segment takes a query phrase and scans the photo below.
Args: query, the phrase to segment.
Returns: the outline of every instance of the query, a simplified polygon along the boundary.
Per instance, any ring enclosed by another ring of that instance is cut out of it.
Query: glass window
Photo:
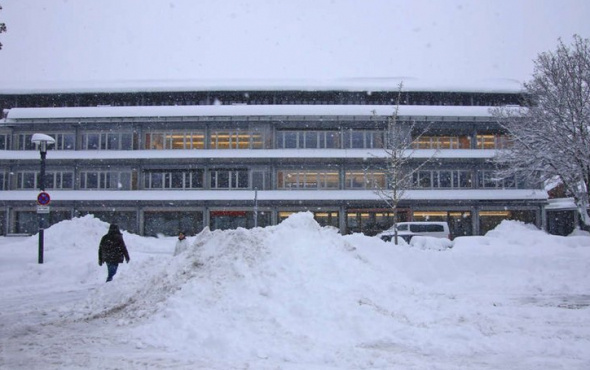
[[[412,146],[415,149],[469,149],[471,141],[469,137],[465,136],[427,136],[421,135],[413,139]]]
[[[339,131],[317,131],[281,131],[277,132],[277,148],[294,149],[306,149],[329,148],[340,148],[340,135]]]
[[[261,133],[255,132],[257,133],[252,133],[251,138],[252,143],[251,146],[252,149],[263,149],[265,145],[265,137],[266,136]]]
[[[381,132],[378,131],[370,133],[371,142],[370,140],[370,148],[385,148],[385,132]]]
[[[173,236],[177,236],[179,231],[183,231],[188,235],[194,235],[200,232],[203,226],[203,213],[198,211],[164,211],[160,212],[150,211],[146,211],[144,214],[145,220],[144,222],[145,236],[156,236],[159,234]]]
[[[82,172],[80,178],[80,186],[84,189],[112,189],[127,190],[131,189],[131,181],[132,177],[130,172],[116,172],[94,171],[88,171],[86,172]]]
[[[75,148],[75,134],[65,134],[61,137],[63,137],[63,141],[62,148],[65,150],[74,150]]]
[[[0,134],[0,150],[8,150],[8,135],[6,134]]]
[[[244,189],[249,188],[248,170],[214,170],[210,172],[210,185],[212,189],[237,189],[239,188]]]
[[[203,188],[203,170],[196,170],[184,171],[180,170],[176,171],[165,171],[149,170],[144,175],[144,187],[147,189],[188,189]]]
[[[229,188],[230,175],[230,171],[215,171],[214,173],[216,182],[214,187],[217,188]]]
[[[162,133],[154,133],[150,134],[146,134],[146,149],[160,149],[158,150],[164,149],[164,134]]]
[[[386,174],[381,171],[368,170],[370,171],[347,171],[345,174],[345,188],[350,189],[385,189],[386,185]]]
[[[203,172],[202,170],[199,170],[195,171],[191,171],[190,173],[191,183],[190,188],[203,188]]]
[[[305,148],[318,148],[318,132],[312,131],[310,132],[306,132],[305,135]]]
[[[130,172],[123,172],[119,173],[119,181],[117,185],[117,188],[121,190],[131,190],[131,187],[132,177]]]
[[[298,141],[297,138],[297,132],[284,132],[284,148],[297,148]]]
[[[439,179],[438,187],[443,188],[450,188],[452,187],[452,183],[451,181],[452,177],[451,175],[451,171],[438,171],[438,181]]]
[[[493,171],[487,171],[483,170],[485,171],[479,171],[478,174],[478,186],[481,188],[494,188],[499,186],[498,182],[495,178],[494,173]]]
[[[418,176],[416,183],[417,187],[424,188],[431,188],[432,186],[432,175],[431,171],[418,171],[420,172],[413,174]]]
[[[18,134],[20,135],[16,135],[16,150],[37,150],[36,145],[31,141],[32,137],[32,134]]]
[[[133,135],[130,133],[126,134],[122,134],[121,137],[121,144],[120,149],[123,150],[132,150],[133,148]]]
[[[146,133],[145,138],[145,143],[144,145],[146,149],[154,150],[175,149],[205,149],[205,135],[204,131],[198,130],[196,131],[186,132],[182,131],[160,132],[154,132]]]
[[[326,172],[321,175],[322,179],[320,186],[321,188],[330,189],[338,189],[339,187],[339,176],[338,172]]]
[[[58,182],[57,186],[58,188],[67,189],[73,189],[74,185],[73,177],[74,179],[73,173],[60,173],[60,175],[58,178]]]
[[[346,130],[344,138],[345,138],[345,148],[365,148],[365,131]]]
[[[254,133],[249,131],[231,130],[233,131],[214,131],[211,133],[210,148],[215,149],[246,149],[263,148],[264,135],[258,132]]]
[[[108,145],[107,146],[108,149],[116,149],[120,148],[119,144],[120,142],[120,138],[118,133],[109,133],[111,134],[107,134]]]
[[[248,173],[247,171],[237,171],[235,172],[236,180],[236,188],[244,189],[248,188],[249,184]]]
[[[330,131],[326,133],[325,139],[326,145],[325,143],[325,148],[332,148],[336,149],[340,148],[340,133],[336,131]]]
[[[278,172],[278,180],[277,187],[280,189],[339,189],[339,173],[334,171],[292,170],[283,170]]]
[[[36,183],[37,173],[35,172],[19,172],[17,175],[17,188],[22,189],[36,189],[37,187],[37,181]]]
[[[86,189],[90,188],[90,189],[94,188],[98,188],[98,173],[92,172],[90,173],[83,173],[81,179],[81,187]]]
[[[349,130],[344,132],[344,148],[354,148],[358,149],[367,148],[385,148],[385,139],[386,135],[385,131],[365,130]]]
[[[264,190],[265,188],[265,180],[264,171],[253,171],[252,174],[252,187],[253,189]]]
[[[345,174],[345,188],[350,189],[363,189],[365,188],[367,184],[367,180],[364,172],[359,172],[347,171]]]
[[[171,172],[170,177],[171,181],[170,182],[170,188],[175,189],[183,188],[184,184],[184,173],[180,171],[173,171],[175,172]]]
[[[88,134],[87,133],[86,138],[85,148],[89,150],[97,150],[99,149],[99,145],[100,139],[99,134]]]
[[[476,137],[476,147],[479,149],[503,149],[510,148],[512,144],[511,138],[507,135],[501,134],[478,134]]]
[[[164,179],[164,174],[162,173],[147,173],[146,175],[148,178],[149,183],[145,185],[147,186],[145,187],[152,188],[163,188],[164,186],[164,182],[163,177]]]

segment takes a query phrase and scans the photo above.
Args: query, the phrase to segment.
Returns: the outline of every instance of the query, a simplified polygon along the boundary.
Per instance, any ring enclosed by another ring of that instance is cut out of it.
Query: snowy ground
[[[463,237],[455,240],[452,249],[440,250],[435,242],[422,239],[412,246],[392,244],[360,235],[341,236],[332,228],[320,228],[309,213],[299,213],[277,226],[262,229],[204,232],[191,238],[193,248],[173,258],[175,237],[150,238],[124,233],[132,262],[121,265],[113,283],[105,284],[106,267],[97,265],[97,245],[109,225],[89,216],[60,223],[45,231],[45,264],[37,264],[37,237],[0,237],[0,369],[427,369],[590,369],[590,236],[554,237],[517,222],[505,222],[484,237]]]

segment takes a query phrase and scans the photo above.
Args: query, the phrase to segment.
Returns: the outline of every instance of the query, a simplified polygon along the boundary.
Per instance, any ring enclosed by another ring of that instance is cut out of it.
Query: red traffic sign
[[[37,201],[39,205],[45,206],[49,204],[50,202],[50,197],[48,193],[46,192],[42,192],[38,194]]]

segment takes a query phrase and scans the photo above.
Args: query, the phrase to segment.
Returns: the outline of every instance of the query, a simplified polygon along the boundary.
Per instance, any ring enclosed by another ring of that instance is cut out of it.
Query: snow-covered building
[[[295,211],[311,211],[320,224],[335,226],[343,233],[360,232],[372,235],[392,225],[392,214],[377,190],[387,187],[387,154],[384,149],[388,118],[396,111],[397,89],[374,91],[326,88],[322,90],[238,89],[226,90],[134,92],[63,92],[0,94],[0,107],[4,108],[4,118],[0,122],[0,219],[2,233],[37,233],[37,195],[39,191],[39,152],[30,139],[35,132],[52,136],[56,142],[47,153],[45,191],[51,195],[49,224],[88,213],[142,235],[187,233],[194,234],[206,227],[218,229],[275,225]],[[483,234],[504,219],[516,219],[544,226],[547,192],[535,184],[528,184],[517,178],[496,179],[493,156],[511,142],[490,115],[489,107],[521,103],[520,91],[436,91],[403,91],[397,119],[408,127],[407,136],[412,140],[411,166],[421,166],[400,204],[400,220],[447,220],[454,236]]]

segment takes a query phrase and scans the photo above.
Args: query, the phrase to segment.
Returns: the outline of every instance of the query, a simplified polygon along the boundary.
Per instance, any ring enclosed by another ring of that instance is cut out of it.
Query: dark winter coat
[[[98,256],[100,266],[104,262],[115,264],[122,263],[124,259],[129,262],[130,258],[124,241],[121,233],[117,225],[111,224],[108,233],[102,237],[99,247]]]

